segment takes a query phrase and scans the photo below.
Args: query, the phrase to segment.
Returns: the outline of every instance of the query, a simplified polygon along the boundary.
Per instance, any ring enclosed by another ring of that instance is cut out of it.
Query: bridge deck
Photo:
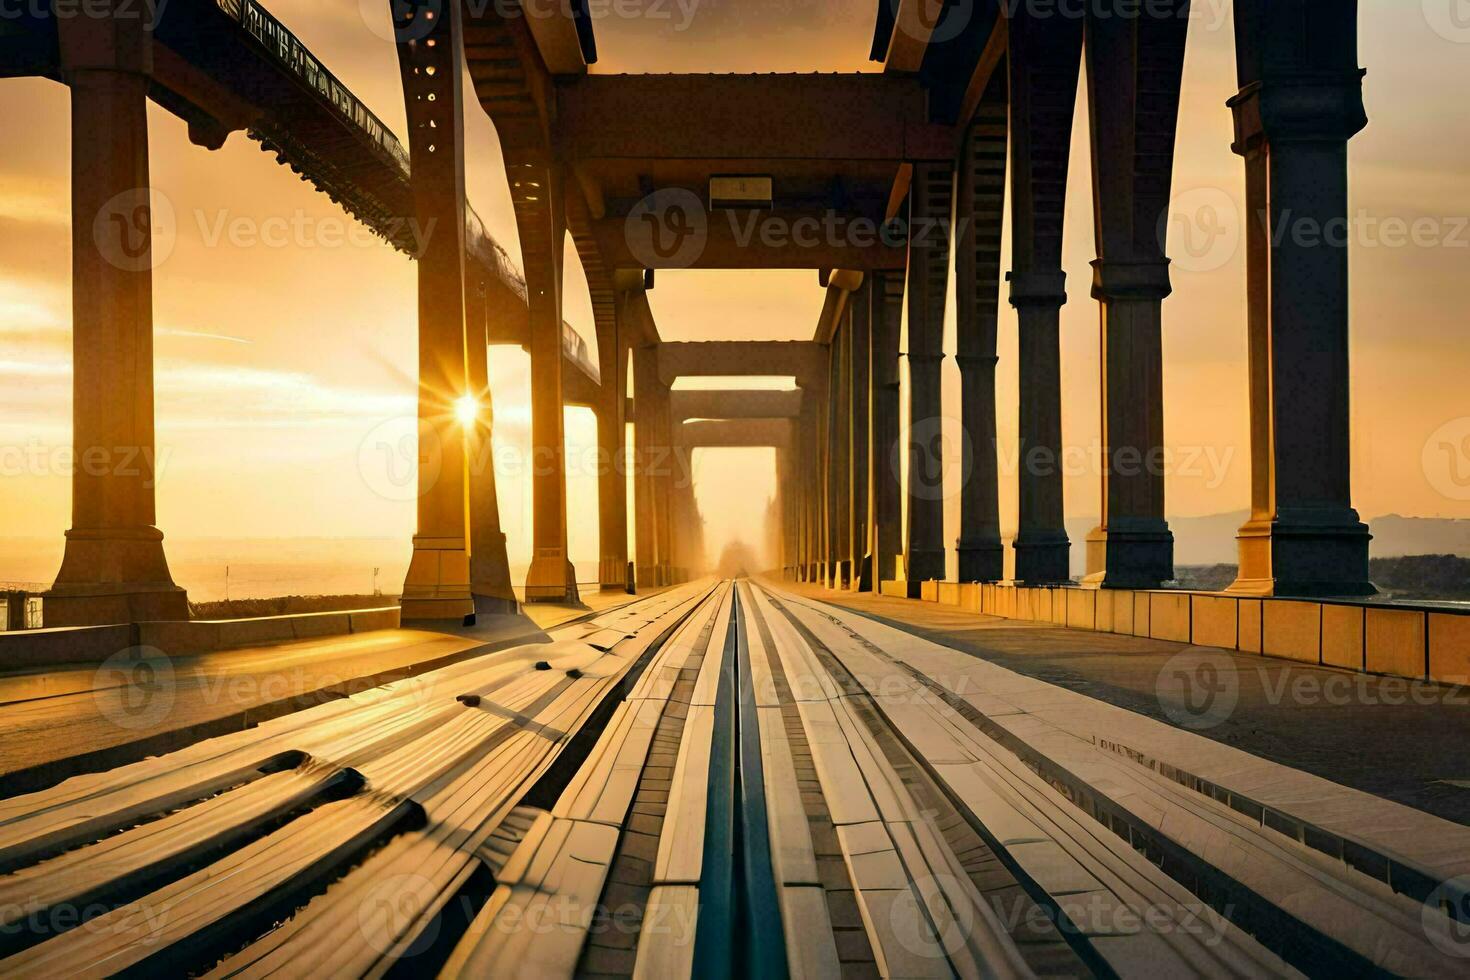
[[[884,604],[886,618],[952,618],[931,640],[843,607],[854,600],[746,582],[688,585],[550,630],[552,642],[495,650],[186,747],[0,802],[0,962],[6,975],[180,972],[214,975],[380,975],[395,967],[441,976],[671,976],[716,974],[825,976],[1292,975],[1302,969],[1470,975],[1452,915],[1464,907],[1470,828],[1261,757],[1113,703],[1104,684],[1075,689],[1078,674],[1039,678],[1072,645],[1098,642],[1097,635],[960,623],[954,613]],[[959,651],[945,630],[963,626],[978,651]],[[997,661],[1032,656],[1030,671]]]

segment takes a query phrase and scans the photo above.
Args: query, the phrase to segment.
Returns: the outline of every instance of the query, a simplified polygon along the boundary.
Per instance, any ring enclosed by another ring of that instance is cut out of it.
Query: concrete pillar
[[[903,306],[904,284],[902,275],[874,272],[872,279],[872,311],[869,353],[869,394],[870,416],[868,552],[874,591],[881,591],[882,582],[898,580],[903,542],[901,500],[899,426],[900,405],[899,346]]]
[[[873,591],[871,556],[867,553],[869,512],[868,501],[870,454],[870,370],[872,319],[872,282],[867,276],[863,284],[849,295],[850,317],[848,355],[850,384],[849,411],[851,423],[849,483],[850,487],[850,541],[848,549],[853,568],[851,586],[855,591]]]
[[[798,470],[793,458],[793,453],[798,451],[800,434],[795,420],[792,421],[792,444],[777,449],[777,493],[780,500],[780,547],[779,564],[784,578],[794,581],[799,578],[800,552],[800,494]]]
[[[399,45],[398,52],[408,117],[415,207],[420,226],[436,229],[419,243],[418,263],[419,415],[419,486],[417,530],[402,599],[404,620],[473,620],[475,609],[471,593],[467,514],[466,427],[455,412],[460,399],[472,396],[466,361],[464,166],[461,77],[457,69],[463,52],[458,11],[438,21],[427,38]]]
[[[1012,271],[1009,275],[1009,302],[1016,308],[1018,321],[1018,526],[1014,544],[1014,580],[1033,585],[1066,582],[1070,577],[1070,544],[1064,521],[1060,355],[1060,307],[1067,301],[1061,259],[1065,201],[1075,103],[1082,54],[1083,28],[1079,18],[1042,18],[1022,12],[1008,22],[1012,166]]]
[[[43,596],[46,627],[188,619],[187,595],[172,580],[156,521],[152,322],[152,224],[146,107],[152,67],[151,36],[144,31],[142,17],[112,16],[58,18],[62,71],[72,95],[73,431],[72,528],[67,532],[64,558],[53,587]]]
[[[599,352],[602,399],[597,411],[599,484],[599,530],[600,550],[599,579],[602,590],[628,590],[627,551],[627,482],[625,365],[627,348],[624,338],[625,294],[619,294],[617,314],[599,332]]]
[[[943,537],[944,508],[943,413],[940,369],[943,356],[944,314],[948,288],[950,231],[954,173],[950,164],[921,163],[914,166],[909,198],[908,299],[908,346],[910,410],[909,463],[907,482],[908,515],[905,545],[905,576],[909,597],[920,598],[922,581],[943,579],[946,575],[946,555]]]
[[[660,540],[659,575],[663,585],[679,584],[680,578],[675,556],[681,546],[676,539],[679,531],[674,519],[674,496],[677,482],[688,477],[687,458],[681,458],[676,449],[670,400],[670,388],[666,385],[656,389],[655,399],[658,445],[664,458],[663,465],[656,467],[654,473],[654,500]]]
[[[1088,16],[1085,51],[1091,115],[1098,259],[1094,263],[1093,296],[1101,303],[1103,473],[1101,524],[1088,536],[1086,586],[1112,588],[1154,588],[1173,577],[1173,539],[1165,514],[1162,358],[1162,302],[1171,289],[1160,233],[1168,209],[1187,23],[1187,0],[1165,1],[1138,18]]]
[[[802,519],[803,581],[813,583],[820,581],[825,567],[825,540],[823,536],[824,486],[823,460],[824,452],[822,417],[826,411],[823,402],[823,389],[818,385],[803,390],[799,435],[804,464],[800,469],[799,481],[802,504]]]
[[[531,360],[531,412],[533,508],[533,554],[524,592],[528,602],[577,603],[579,599],[575,572],[568,556],[564,427],[562,316],[563,260],[566,230],[563,165],[558,161],[544,158],[506,162],[523,250],[529,312],[529,349]]]
[[[848,589],[853,579],[853,541],[852,448],[853,426],[852,397],[852,331],[851,310],[849,305],[841,315],[839,328],[832,338],[833,371],[832,388],[832,443],[833,451],[830,474],[833,506],[831,531],[834,551],[835,566],[831,587],[835,589]]]
[[[466,291],[466,348],[468,381],[479,408],[476,423],[467,430],[469,501],[470,580],[472,598],[477,615],[516,613],[519,606],[510,573],[505,535],[500,522],[493,444],[493,408],[488,376],[488,328],[485,284],[476,277],[468,283]]]
[[[1005,193],[1008,116],[1006,72],[1003,65],[996,69],[965,137],[960,164],[956,202],[957,358],[962,384],[962,422],[971,459],[961,491],[960,535],[957,545],[960,582],[993,582],[1004,578],[1004,555],[1000,535],[995,376],[1001,245]]]
[[[704,570],[709,563],[704,544],[703,520],[699,510],[692,482],[677,474],[670,482],[670,520],[672,525],[670,567],[672,584],[680,584],[690,580],[693,575]],[[690,468],[683,472],[692,472],[693,447],[681,445],[678,450],[679,458],[690,462]]]
[[[635,548],[635,577],[639,587],[655,587],[662,584],[659,580],[659,555],[662,544],[655,500],[654,467],[666,465],[667,460],[658,458],[657,448],[656,392],[659,387],[657,347],[652,346],[634,348],[634,446]]]
[[[1240,573],[1232,591],[1293,596],[1360,596],[1374,594],[1368,567],[1370,533],[1351,504],[1348,242],[1330,230],[1348,226],[1347,142],[1367,124],[1356,47],[1357,2],[1326,5],[1298,0],[1241,0],[1235,11],[1240,92],[1231,102],[1236,124],[1235,151],[1245,158],[1247,178],[1246,230],[1252,462],[1252,517],[1239,533]],[[1295,234],[1300,229],[1317,230],[1313,237]]]
[[[839,499],[842,484],[839,475],[841,453],[839,445],[841,429],[840,335],[833,335],[828,348],[828,376],[825,418],[825,441],[823,462],[825,563],[823,581],[825,588],[836,588],[841,578],[841,515]]]

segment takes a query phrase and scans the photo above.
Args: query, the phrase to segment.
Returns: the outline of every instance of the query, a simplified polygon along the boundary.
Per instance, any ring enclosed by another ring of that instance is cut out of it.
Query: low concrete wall
[[[129,647],[150,646],[175,657],[322,637],[396,628],[401,624],[399,606],[381,608],[232,620],[163,622],[97,627],[62,628],[0,633],[0,669],[20,669],[75,664],[99,663]]]
[[[1010,585],[925,582],[922,598],[986,615],[1233,650],[1358,671],[1470,686],[1470,612],[1437,607],[1350,601],[1261,598],[1170,590],[1145,591],[1095,590],[1071,586],[1031,588]]]

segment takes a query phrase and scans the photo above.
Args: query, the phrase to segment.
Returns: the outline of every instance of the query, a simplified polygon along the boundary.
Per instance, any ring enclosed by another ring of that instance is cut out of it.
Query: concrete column
[[[835,588],[841,577],[841,526],[839,496],[841,483],[838,471],[841,456],[839,448],[840,430],[839,416],[841,412],[840,347],[839,337],[834,335],[828,349],[827,396],[825,406],[824,449],[822,472],[824,499],[824,512],[823,529],[825,554],[823,583],[826,588]]]
[[[793,453],[798,449],[800,436],[796,420],[792,420],[791,445],[778,448],[776,456],[778,477],[777,492],[781,504],[779,512],[781,521],[779,566],[785,579],[794,581],[798,579],[800,544],[800,502],[799,498],[798,469],[793,460]]]
[[[516,613],[519,606],[510,573],[505,535],[500,522],[493,448],[493,408],[488,376],[488,328],[485,284],[475,277],[466,286],[466,347],[468,382],[479,407],[477,421],[467,432],[469,499],[470,580],[473,603],[477,615]]]
[[[824,496],[824,468],[822,464],[825,452],[822,419],[825,412],[823,390],[818,386],[804,389],[799,430],[804,464],[800,470],[800,489],[802,500],[803,582],[821,582],[825,566],[825,541],[823,528]]]
[[[625,294],[619,294],[617,313],[599,334],[599,352],[602,400],[597,410],[599,483],[600,586],[605,590],[625,590],[629,587],[627,564],[627,482],[625,365],[627,348],[623,336]]]
[[[852,327],[850,305],[841,316],[839,329],[832,339],[834,367],[833,384],[833,422],[831,475],[834,507],[832,528],[836,565],[831,588],[848,589],[853,581],[853,541],[852,448],[853,426],[852,399]]]
[[[531,360],[531,422],[533,477],[533,557],[527,576],[525,595],[528,602],[578,603],[579,599],[575,572],[568,556],[564,424],[562,318],[563,260],[566,230],[563,167],[559,161],[543,159],[507,163],[522,245],[529,312],[529,349]]]
[[[889,273],[873,273],[872,278],[872,308],[869,375],[870,435],[868,547],[874,591],[881,591],[882,582],[898,580],[903,542],[901,502],[899,427],[900,402],[899,349],[904,287],[903,276]]]
[[[949,164],[915,164],[909,196],[908,303],[908,350],[910,407],[909,462],[907,483],[908,515],[905,545],[905,576],[909,597],[919,598],[923,581],[946,578],[946,555],[943,537],[944,506],[943,413],[940,369],[943,356],[944,314],[948,288],[950,233],[954,172]]]
[[[1029,585],[1068,581],[1070,545],[1064,522],[1060,356],[1060,308],[1067,301],[1061,259],[1064,213],[1075,102],[1082,55],[1083,27],[1077,18],[1042,18],[1022,12],[1008,21],[1009,41],[1008,69],[1010,96],[1013,271],[1009,275],[1009,301],[1018,311],[1019,422],[1018,527],[1014,543],[1013,579]]]
[[[650,394],[650,406],[653,418],[654,448],[654,462],[652,468],[653,510],[658,544],[656,578],[659,585],[677,584],[678,578],[675,556],[679,546],[675,539],[677,532],[673,515],[673,497],[675,481],[683,476],[680,460],[677,454],[673,432],[670,401],[670,388],[660,380]]]
[[[993,582],[1004,578],[1004,555],[1000,535],[995,379],[1001,243],[1005,193],[1008,116],[1006,71],[998,66],[966,135],[960,163],[956,203],[957,359],[962,381],[962,422],[971,459],[962,485],[960,535],[958,542],[958,575],[960,582]]]
[[[420,243],[418,261],[419,375],[419,488],[417,534],[402,597],[404,620],[473,620],[475,609],[471,593],[467,507],[466,428],[455,413],[458,402],[471,395],[466,358],[464,167],[461,78],[457,68],[463,53],[460,19],[457,12],[438,21],[427,38],[399,45],[398,52],[408,117],[415,207],[420,226],[436,229]]]
[[[851,420],[850,457],[850,523],[851,535],[849,547],[853,570],[851,586],[855,591],[873,591],[871,556],[867,553],[869,512],[868,503],[870,452],[870,370],[872,319],[872,282],[866,276],[863,284],[849,296],[850,319],[848,357],[850,383],[849,412]]]
[[[1064,274],[1059,271],[1046,274],[1017,271],[1010,274],[1010,301],[1018,313],[1019,426],[1018,519],[1013,576],[1017,582],[1034,585],[1067,582],[1070,577],[1070,542],[1065,528],[1063,479],[1060,350],[1060,308],[1066,299]]]
[[[699,510],[692,483],[680,477],[675,477],[671,482],[670,508],[672,528],[672,541],[671,570],[673,583],[690,581],[693,575],[704,570],[709,562],[705,549],[702,516]],[[692,471],[693,448],[682,444],[679,448],[680,458],[690,461]]]
[[[640,588],[660,586],[659,575],[660,530],[656,512],[653,468],[666,462],[657,458],[656,391],[660,385],[657,362],[657,348],[652,346],[634,348],[634,458],[635,534],[636,538],[635,577]]]
[[[152,322],[152,226],[146,105],[152,67],[151,42],[140,17],[113,16],[59,18],[62,71],[72,95],[73,435],[72,523],[57,580],[44,597],[43,616],[48,627],[188,619],[187,595],[172,581],[156,521]]]
[[[1166,520],[1164,492],[1164,417],[1162,399],[1162,301],[1171,291],[1160,231],[1168,211],[1180,86],[1187,28],[1187,0],[1176,0],[1180,10],[1159,8],[1128,20],[1091,14],[1086,21],[1086,65],[1091,114],[1098,260],[1094,264],[1093,296],[1101,303],[1103,472],[1102,479],[1102,523],[1088,536],[1086,586],[1112,588],[1154,588],[1173,577],[1173,537]]]
[[[1348,225],[1347,142],[1367,124],[1362,95],[1362,71],[1356,63],[1356,0],[1320,10],[1299,0],[1270,3],[1242,0],[1236,14],[1240,93],[1231,101],[1236,127],[1235,151],[1245,157],[1247,178],[1246,230],[1252,462],[1252,516],[1239,533],[1240,573],[1232,591],[1293,596],[1364,596],[1376,591],[1369,578],[1369,531],[1351,504],[1348,242],[1330,230]],[[1315,237],[1296,234],[1315,228]]]

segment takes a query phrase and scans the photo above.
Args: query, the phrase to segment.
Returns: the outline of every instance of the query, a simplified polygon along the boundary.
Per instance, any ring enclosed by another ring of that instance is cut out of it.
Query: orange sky
[[[214,154],[189,144],[181,122],[156,108],[151,112],[154,188],[177,215],[177,237],[155,277],[161,525],[169,536],[383,536],[407,541],[415,520],[412,502],[364,477],[362,457],[382,425],[414,412],[414,276],[412,263],[354,230],[349,218],[239,133]],[[1362,0],[1361,31],[1370,127],[1352,143],[1353,207],[1368,217],[1352,253],[1355,501],[1363,513],[1470,517],[1470,502],[1443,493],[1444,475],[1423,463],[1424,444],[1442,426],[1470,413],[1470,354],[1462,323],[1470,302],[1470,196],[1470,42],[1402,0]],[[45,80],[0,80],[0,417],[0,538],[59,538],[69,523],[69,482],[57,456],[70,442],[68,100],[65,88]],[[1172,516],[1242,510],[1248,500],[1242,256],[1225,249],[1175,269],[1175,295],[1165,304],[1166,422],[1169,443],[1199,456],[1197,466],[1168,480]],[[601,71],[823,71],[870,69],[871,0],[687,0],[644,6],[661,16],[597,20]],[[685,273],[661,273],[651,301],[664,337],[807,339],[823,300],[814,273]],[[1199,0],[1186,73],[1176,187],[1188,207],[1219,202],[1227,227],[1243,187],[1240,163],[1229,151],[1233,65],[1227,4]],[[395,54],[380,35],[388,4],[367,0],[275,0],[268,6],[398,133],[405,132]],[[1064,311],[1065,440],[1083,449],[1097,441],[1097,312],[1086,294],[1092,252],[1085,113],[1080,106],[1065,258],[1073,299]],[[769,454],[702,453],[697,492],[712,523],[712,556],[730,537],[754,538],[773,484]],[[477,107],[469,108],[470,196],[493,234],[519,259],[510,205],[492,127]],[[511,350],[494,357],[500,439],[509,447],[525,442],[525,356]],[[1000,396],[1001,459],[1014,452],[1015,318],[1002,309]],[[595,485],[590,475],[572,475],[572,557],[596,559]],[[515,561],[528,553],[529,514],[520,480],[504,474],[501,506]],[[1067,484],[1069,514],[1096,514],[1098,478],[1085,465]],[[568,319],[592,341],[590,305],[574,262],[568,280]],[[1432,219],[1434,244],[1394,245],[1392,219]],[[571,412],[567,437],[573,457],[594,440],[590,413]],[[957,371],[946,366],[948,412],[958,414]],[[1004,517],[1014,520],[1014,478],[1002,480]],[[280,230],[281,241],[254,240]]]

